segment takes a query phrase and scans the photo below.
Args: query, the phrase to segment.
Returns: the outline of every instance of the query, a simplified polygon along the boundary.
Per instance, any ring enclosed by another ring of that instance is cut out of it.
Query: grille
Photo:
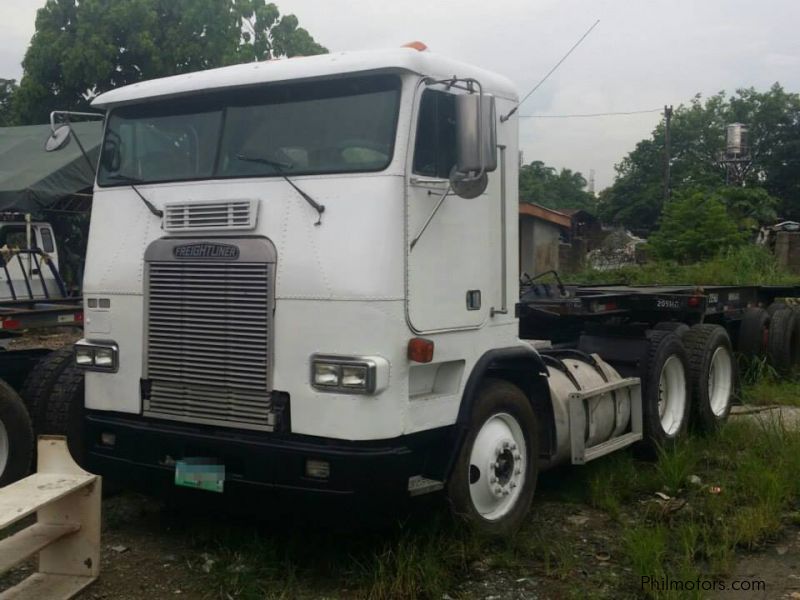
[[[232,425],[254,429],[270,429],[274,426],[269,389],[270,277],[270,263],[193,261],[175,262],[148,262],[148,305],[146,375],[150,388],[144,404],[145,414],[191,422]]]
[[[216,230],[224,229],[233,230],[250,230],[256,227],[256,204],[250,200],[236,200],[235,201],[168,203],[165,207],[164,230],[172,232],[182,232]]]

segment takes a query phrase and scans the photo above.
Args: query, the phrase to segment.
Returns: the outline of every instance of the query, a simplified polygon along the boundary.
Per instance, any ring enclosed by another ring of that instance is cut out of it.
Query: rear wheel
[[[777,371],[784,374],[791,372],[797,365],[800,358],[800,317],[796,311],[787,308],[776,310],[771,320],[767,345],[767,351],[770,362]]]
[[[644,435],[646,446],[652,450],[670,445],[685,432],[689,420],[690,398],[686,351],[677,334],[666,332],[653,332],[648,339],[649,346],[645,372],[643,379],[642,400]]]
[[[0,488],[29,475],[33,452],[34,435],[28,413],[20,397],[8,384],[0,379]]]
[[[736,372],[731,343],[726,331],[723,327],[709,324],[694,325],[682,338],[689,360],[689,375],[692,393],[695,423],[700,430],[713,431],[726,421],[730,412],[736,381]]]
[[[676,333],[677,335],[681,336],[689,330],[689,326],[683,323],[675,322],[659,322],[653,326],[653,331],[664,331]]]
[[[768,306],[766,310],[770,317],[771,317],[779,310],[790,308],[786,303],[782,302],[774,302]]]
[[[751,307],[746,310],[740,324],[737,342],[737,351],[748,357],[752,356],[761,357],[765,355],[769,331],[770,317],[767,311],[761,308]]]
[[[481,533],[496,536],[508,535],[517,530],[526,516],[534,493],[538,467],[538,432],[536,418],[529,401],[519,388],[508,382],[500,380],[487,380],[480,389],[470,420],[469,431],[461,449],[447,487],[448,495],[453,512]]]

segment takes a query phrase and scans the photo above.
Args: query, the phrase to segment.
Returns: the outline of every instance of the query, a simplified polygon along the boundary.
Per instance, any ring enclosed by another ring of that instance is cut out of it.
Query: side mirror
[[[464,174],[477,173],[476,178],[480,173],[493,172],[497,167],[497,144],[495,98],[487,94],[462,94],[455,97],[456,104],[457,168],[460,173]]]
[[[53,128],[50,135],[45,142],[45,149],[47,152],[51,152],[59,150],[66,146],[70,139],[71,135],[71,130],[69,124],[64,124],[56,128]]]
[[[107,139],[104,144],[102,150],[100,160],[105,169],[113,172],[119,170],[121,165],[121,154],[118,144],[112,139]]]

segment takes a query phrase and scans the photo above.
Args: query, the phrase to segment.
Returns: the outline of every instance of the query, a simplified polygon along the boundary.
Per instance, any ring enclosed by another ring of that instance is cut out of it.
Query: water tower
[[[726,168],[726,175],[727,183],[731,185],[744,185],[745,176],[752,163],[751,159],[749,141],[749,129],[747,125],[740,123],[732,123],[727,126],[726,131],[726,149],[722,161]]]

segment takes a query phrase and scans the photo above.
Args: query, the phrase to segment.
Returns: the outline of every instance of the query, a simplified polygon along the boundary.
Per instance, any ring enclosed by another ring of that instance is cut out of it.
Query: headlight
[[[94,349],[90,347],[84,346],[76,346],[75,353],[75,359],[77,366],[85,367],[94,365]]]
[[[311,380],[312,386],[321,391],[345,393],[370,394],[376,392],[376,360],[358,357],[343,357],[328,355],[316,355],[312,357]]]
[[[368,366],[343,366],[342,369],[341,382],[344,387],[351,388],[357,388],[366,389],[368,378]]]
[[[315,386],[334,387],[339,386],[340,370],[340,366],[316,362],[314,364],[313,381]]]
[[[113,348],[109,347],[97,347],[95,350],[95,366],[107,368],[113,367],[115,353]]]
[[[85,339],[78,341],[75,345],[75,362],[76,366],[89,370],[109,372],[116,372],[118,368],[118,347],[116,343],[111,341],[94,341]]]

